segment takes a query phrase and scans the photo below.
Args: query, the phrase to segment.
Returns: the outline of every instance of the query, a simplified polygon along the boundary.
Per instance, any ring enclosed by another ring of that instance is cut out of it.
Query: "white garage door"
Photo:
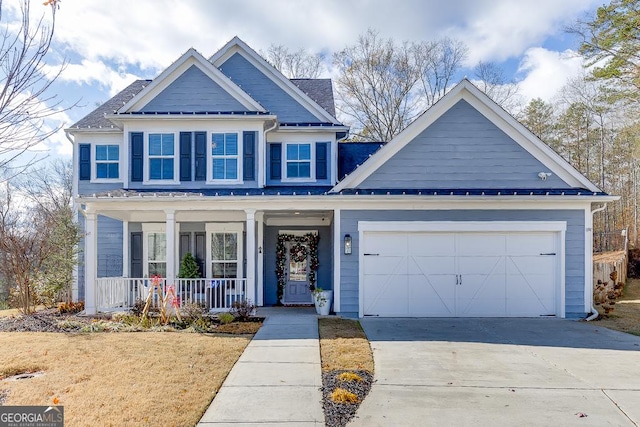
[[[367,231],[362,234],[362,314],[366,316],[407,317],[527,317],[556,315],[559,291],[558,274],[559,251],[557,232],[462,232],[458,233],[416,232],[383,232]]]

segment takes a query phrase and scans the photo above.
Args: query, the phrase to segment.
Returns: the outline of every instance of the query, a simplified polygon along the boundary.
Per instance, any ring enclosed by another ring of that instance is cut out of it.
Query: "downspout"
[[[592,289],[591,293],[591,308],[592,314],[585,319],[587,321],[591,321],[595,319],[599,316],[599,313],[595,307],[595,305],[593,301],[593,289]],[[603,211],[607,207],[607,203],[604,203],[602,207],[592,210],[591,212],[592,218],[595,213]],[[591,284],[591,289],[592,287],[593,288],[593,275],[592,277]],[[593,271],[593,266],[591,268]],[[593,225],[592,224],[592,229],[593,229]],[[592,233],[592,237],[593,239],[593,235]]]

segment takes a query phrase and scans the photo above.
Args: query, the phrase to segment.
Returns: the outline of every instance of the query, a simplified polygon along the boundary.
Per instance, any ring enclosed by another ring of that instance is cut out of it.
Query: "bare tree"
[[[336,80],[338,108],[343,114],[353,121],[352,135],[357,139],[365,139],[381,141],[389,141],[403,129],[415,117],[419,99],[416,95],[414,89],[420,76],[414,60],[412,47],[407,43],[397,45],[391,39],[383,40],[376,31],[369,29],[366,34],[360,36],[357,43],[342,50],[334,55],[334,63],[339,74]]]
[[[520,100],[518,96],[519,88],[518,84],[507,79],[503,69],[493,62],[487,62],[479,61],[474,68],[475,77],[480,80],[476,84],[480,90],[481,90],[506,110],[513,114],[520,105]]]
[[[336,84],[339,111],[351,120],[353,139],[371,139],[381,141],[389,141],[406,127],[420,112],[429,107],[447,92],[467,53],[467,47],[459,41],[447,38],[429,42],[413,43],[397,43],[390,39],[382,39],[377,31],[370,29],[365,34],[360,36],[357,43],[334,55],[334,64],[339,74]]]
[[[49,95],[48,90],[59,75],[63,68],[52,74],[47,71],[45,58],[51,47],[54,31],[56,10],[59,6],[59,0],[49,0],[44,4],[49,8],[51,20],[47,21],[44,14],[36,23],[31,21],[30,0],[20,0],[21,21],[17,30],[11,25],[4,23],[0,29],[0,172],[6,171],[10,163],[45,140],[58,131],[60,127],[48,126],[47,120],[60,111],[60,102],[55,95]],[[15,175],[34,162],[37,157],[34,153],[27,161],[21,161],[19,168],[8,175]],[[0,23],[2,23],[2,1],[0,0]]]
[[[61,296],[70,301],[73,269],[77,261],[80,230],[74,221],[71,203],[71,163],[59,160],[49,165],[42,165],[38,170],[34,170],[4,184],[4,190],[0,197],[0,252],[6,258],[0,269],[5,277],[10,278],[14,286],[14,294],[18,301],[20,309],[25,313],[30,313],[37,302],[52,306]],[[17,193],[24,203],[21,207],[15,203]]]
[[[323,68],[323,55],[310,53],[305,49],[300,49],[294,52],[290,52],[288,48],[282,45],[276,45],[272,44],[266,52],[261,52],[262,56],[279,71],[290,79],[305,78],[317,78],[321,75]]]
[[[448,91],[455,76],[468,54],[468,49],[463,42],[446,37],[435,41],[427,41],[415,44],[414,49],[415,60],[420,72],[420,80],[423,92],[425,108],[430,107]]]

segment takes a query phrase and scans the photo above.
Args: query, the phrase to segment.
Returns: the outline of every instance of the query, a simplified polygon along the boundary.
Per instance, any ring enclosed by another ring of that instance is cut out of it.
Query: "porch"
[[[210,312],[227,311],[232,307],[234,303],[246,300],[247,284],[247,279],[208,279],[200,278],[198,279],[176,279],[172,284],[166,279],[160,279],[160,291],[166,294],[170,289],[175,295],[179,307],[195,304]],[[151,294],[150,304],[151,308],[159,308],[160,299],[158,295],[159,290],[154,287],[150,278],[137,278],[107,277],[96,279],[96,307],[99,312],[117,311],[131,309],[139,301],[146,302]]]
[[[86,314],[129,309],[138,301],[146,301],[153,289],[151,277],[161,276],[163,292],[173,286],[179,305],[195,303],[210,311],[227,311],[237,301],[249,300],[258,306],[279,304],[310,304],[309,283],[313,279],[320,288],[331,289],[334,263],[333,226],[334,211],[320,210],[303,210],[298,206],[275,210],[242,209],[202,203],[196,207],[193,202],[162,197],[163,202],[170,201],[171,209],[166,203],[157,203],[160,197],[144,196],[131,200],[95,199],[85,204],[82,210],[85,233],[84,246],[84,264],[79,267],[78,282],[84,291]],[[320,269],[317,274],[310,274],[311,258],[295,261],[289,258],[289,245],[286,249],[287,281],[282,299],[277,296],[282,294],[275,271],[277,256],[278,237],[284,233],[299,236],[311,233],[320,236]],[[184,278],[180,272],[181,261],[187,252],[193,255],[198,265],[198,278]],[[152,296],[151,303],[157,306],[158,298]]]

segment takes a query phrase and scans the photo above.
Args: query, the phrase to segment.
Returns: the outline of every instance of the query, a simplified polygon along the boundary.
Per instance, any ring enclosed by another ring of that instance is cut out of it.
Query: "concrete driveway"
[[[362,324],[371,342],[375,361],[375,382],[369,395],[358,410],[357,419],[349,426],[487,426],[520,425],[595,426],[614,425],[627,426],[640,425],[640,337],[611,331],[592,323],[553,319],[392,319],[364,318]]]

